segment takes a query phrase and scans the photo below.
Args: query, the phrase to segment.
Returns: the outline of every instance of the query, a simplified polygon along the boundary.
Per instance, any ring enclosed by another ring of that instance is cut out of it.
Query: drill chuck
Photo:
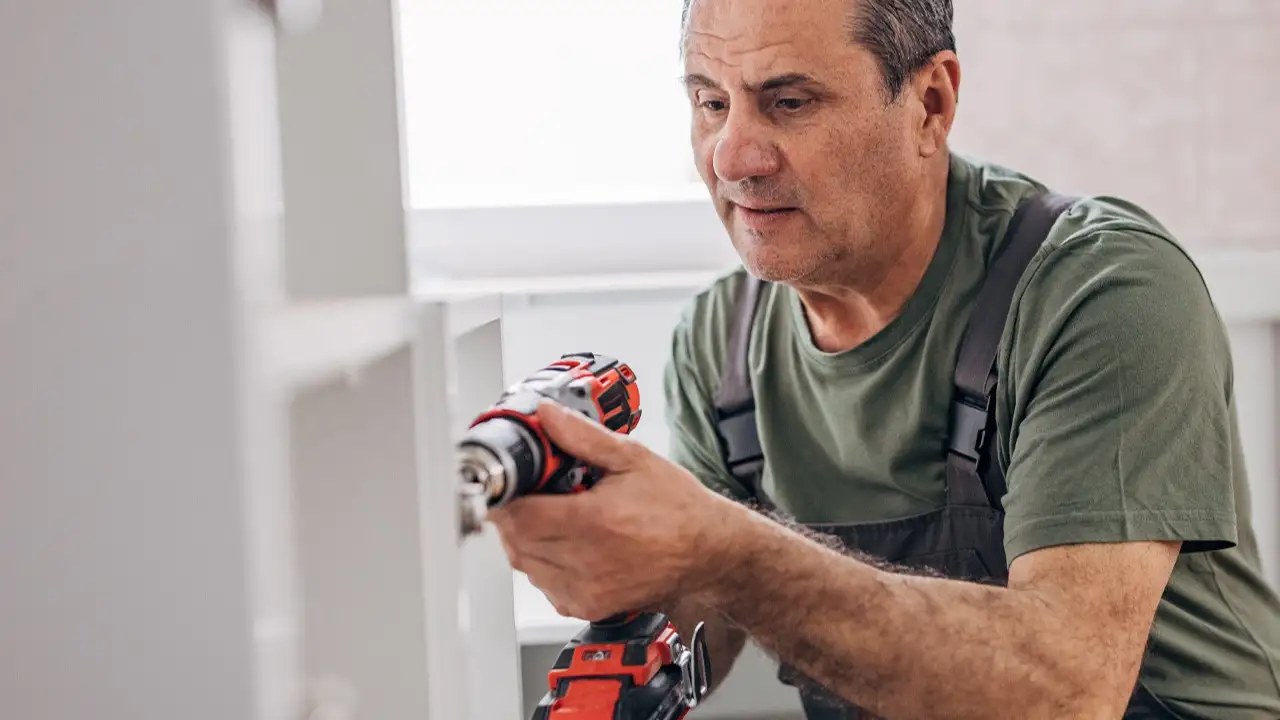
[[[500,497],[505,490],[508,476],[501,462],[489,451],[479,446],[468,446],[461,449],[458,456],[460,487],[459,494],[462,530],[465,535],[481,531],[489,508],[494,502],[494,498]]]
[[[517,420],[507,417],[493,417],[474,426],[458,448],[458,473],[462,484],[463,530],[468,533],[479,531],[488,509],[507,503],[517,495],[528,492],[528,488],[521,489],[522,482],[527,485],[540,476],[541,471],[537,446],[530,430]]]
[[[523,482],[526,486],[541,476],[542,468],[539,445],[530,429],[523,423],[513,418],[499,416],[484,421],[474,426],[460,445],[460,472],[467,478],[484,486],[486,496],[493,505],[508,502],[514,495],[526,493],[532,488],[520,487]]]

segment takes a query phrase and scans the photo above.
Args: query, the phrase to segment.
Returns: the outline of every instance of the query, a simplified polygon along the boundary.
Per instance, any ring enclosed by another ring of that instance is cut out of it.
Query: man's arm
[[[838,553],[744,508],[726,530],[732,537],[722,575],[703,593],[702,600],[722,612],[766,649],[842,698],[886,717],[994,717],[1016,706],[1019,717],[1120,717],[1134,685],[1155,610],[1178,554],[1178,543],[1152,542],[1066,546],[1032,552],[1014,561],[1008,588],[889,572]]]

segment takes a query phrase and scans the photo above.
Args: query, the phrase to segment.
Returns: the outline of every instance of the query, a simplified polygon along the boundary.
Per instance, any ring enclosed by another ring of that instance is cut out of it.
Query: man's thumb
[[[633,442],[584,416],[553,401],[545,400],[539,404],[537,413],[539,421],[545,429],[552,442],[570,455],[588,464],[609,472],[618,473],[631,468],[638,458],[637,447]]]

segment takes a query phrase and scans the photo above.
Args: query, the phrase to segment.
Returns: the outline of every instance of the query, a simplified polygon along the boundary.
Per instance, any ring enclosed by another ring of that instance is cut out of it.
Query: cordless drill
[[[635,430],[641,417],[639,389],[632,369],[614,358],[592,353],[567,354],[507,389],[492,407],[477,416],[457,446],[465,531],[477,532],[487,511],[533,493],[571,493],[589,490],[601,476],[598,470],[567,454],[553,443],[535,416],[538,403],[546,398],[579,412],[615,432],[629,434]],[[686,646],[665,614],[625,613],[590,623],[565,646],[548,677],[548,689],[531,720],[680,720],[701,701],[710,684],[710,667],[701,623]]]

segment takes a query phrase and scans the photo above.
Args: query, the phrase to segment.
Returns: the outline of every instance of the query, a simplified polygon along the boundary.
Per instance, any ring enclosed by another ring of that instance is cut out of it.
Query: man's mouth
[[[763,231],[775,228],[781,223],[789,222],[798,212],[798,208],[788,207],[759,207],[755,208],[743,205],[736,205],[736,216],[741,223],[747,227],[759,231]]]
[[[746,205],[737,205],[740,209],[754,213],[765,214],[780,214],[794,211],[798,208],[788,207],[753,207]]]

